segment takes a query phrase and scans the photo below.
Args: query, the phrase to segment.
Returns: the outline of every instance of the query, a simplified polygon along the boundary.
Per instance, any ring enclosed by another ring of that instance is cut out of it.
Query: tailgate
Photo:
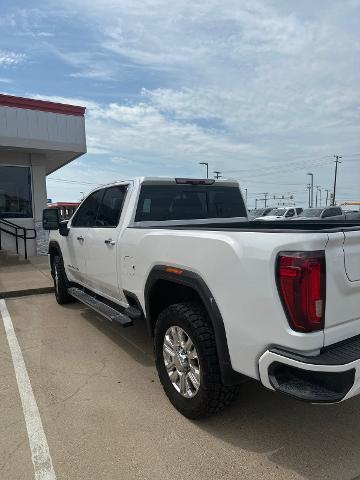
[[[360,334],[360,228],[359,230],[333,233],[329,233],[329,240],[325,250],[326,260],[326,302],[325,325],[325,346],[345,339]]]

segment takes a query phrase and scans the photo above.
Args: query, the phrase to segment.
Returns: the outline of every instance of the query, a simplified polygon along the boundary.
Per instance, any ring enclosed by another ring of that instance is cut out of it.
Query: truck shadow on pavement
[[[79,304],[75,304],[82,309],[81,314],[84,319],[112,341],[133,358],[137,362],[146,367],[150,366],[154,367],[153,344],[152,340],[147,333],[145,323],[139,321],[134,323],[133,327],[126,327],[126,328],[116,325],[105,319],[91,310]]]
[[[301,402],[268,390],[255,380],[242,384],[239,397],[234,404],[218,415],[204,420],[191,422],[194,427],[202,430],[228,444],[233,448],[247,451],[257,456],[248,460],[259,463],[259,455],[265,456],[275,465],[289,470],[309,479],[353,480],[360,477],[360,399],[355,398],[338,405],[313,405]],[[122,328],[112,324],[90,310],[78,304],[65,307],[69,309],[80,309],[83,318],[122,349],[141,365],[154,368],[153,343],[146,330],[145,324],[140,321],[130,328]]]
[[[199,427],[233,446],[251,452],[265,454],[269,460],[275,464],[296,472],[301,475],[312,480],[322,479],[347,480],[358,478],[360,471],[360,400],[355,398],[338,405],[313,405],[301,402],[277,393],[269,391],[256,381],[251,381],[242,385],[239,398],[233,405],[218,416],[196,423]]]

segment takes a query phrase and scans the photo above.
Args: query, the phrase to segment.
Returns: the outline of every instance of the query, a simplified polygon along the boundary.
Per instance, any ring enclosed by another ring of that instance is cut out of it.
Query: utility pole
[[[262,194],[264,195],[264,198],[261,198],[258,200],[263,201],[264,201],[264,208],[268,207],[267,206],[267,202],[269,193],[265,192],[267,193]]]
[[[221,172],[219,171],[214,171],[213,173],[215,174],[215,178],[217,179],[221,178],[221,174],[220,176]]]
[[[311,188],[310,203],[309,207],[312,208],[313,208],[313,202],[314,186],[314,177],[313,173],[307,173],[307,175],[311,176]]]
[[[308,195],[308,205],[310,209],[311,207],[311,184],[309,184],[307,185]]]
[[[206,162],[199,162],[199,164],[206,166],[206,178],[209,178],[208,174],[209,172],[209,164]]]
[[[343,158],[342,157],[338,155],[334,155],[335,161],[335,172],[334,181],[333,194],[332,205],[335,206],[336,202],[336,188],[337,176],[338,164],[343,162],[339,161],[339,158]]]
[[[255,209],[257,209],[257,204],[258,200],[256,197],[255,202]]]
[[[245,195],[246,205],[247,203],[248,194],[248,190],[246,187],[245,190]]]
[[[321,206],[322,202],[322,193],[321,188],[319,185],[317,188],[319,192],[320,196],[319,194],[319,206]]]

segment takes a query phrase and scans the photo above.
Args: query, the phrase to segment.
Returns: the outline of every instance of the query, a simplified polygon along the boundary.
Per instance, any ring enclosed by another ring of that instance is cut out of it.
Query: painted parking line
[[[56,480],[56,476],[54,470],[46,437],[43,427],[39,411],[30,381],[24,360],[15,332],[11,318],[4,299],[0,299],[0,314],[2,318],[7,339],[11,354],[23,410],[34,469],[35,480]]]

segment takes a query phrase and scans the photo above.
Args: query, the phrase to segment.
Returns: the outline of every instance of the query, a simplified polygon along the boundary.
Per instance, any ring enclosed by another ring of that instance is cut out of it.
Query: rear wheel
[[[193,302],[185,302],[172,305],[165,309],[158,317],[155,330],[155,348],[156,364],[160,380],[166,394],[173,405],[186,417],[194,419],[209,416],[220,411],[234,400],[238,392],[238,386],[226,386],[222,384],[215,340],[215,335],[206,311],[200,304]]]
[[[54,286],[56,299],[59,304],[65,304],[74,302],[74,298],[67,292],[68,286],[68,281],[66,275],[62,258],[60,256],[56,255],[53,260],[52,265],[52,270],[54,282]]]

